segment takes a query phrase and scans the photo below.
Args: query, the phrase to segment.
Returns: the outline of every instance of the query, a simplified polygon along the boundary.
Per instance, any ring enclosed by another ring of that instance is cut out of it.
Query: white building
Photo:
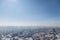
[[[22,38],[18,38],[18,40],[33,40],[32,37],[26,37],[28,38],[20,37]]]
[[[4,37],[2,38],[0,39],[2,40],[11,40],[11,38]]]
[[[1,40],[11,40],[12,36],[11,38],[11,35],[7,34],[9,35],[4,36],[3,34]]]
[[[41,32],[43,33],[36,33],[32,36],[33,40],[44,40],[45,36],[45,33]]]
[[[23,38],[18,38],[18,40],[23,40]]]
[[[34,40],[30,37],[26,38],[24,39],[26,40]]]

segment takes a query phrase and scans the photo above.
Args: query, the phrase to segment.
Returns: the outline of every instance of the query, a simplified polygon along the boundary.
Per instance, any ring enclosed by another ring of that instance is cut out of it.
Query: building
[[[45,39],[45,35],[47,35],[43,32],[39,33],[36,33],[32,36],[33,40],[44,40]]]
[[[4,35],[6,36],[2,35],[1,40],[11,40],[12,38],[12,37],[9,33],[8,35]]]

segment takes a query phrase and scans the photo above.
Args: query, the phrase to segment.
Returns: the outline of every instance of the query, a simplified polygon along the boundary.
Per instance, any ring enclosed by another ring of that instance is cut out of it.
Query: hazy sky
[[[35,26],[33,25],[38,26],[36,25],[41,26],[60,26],[60,0],[0,0],[0,26]]]

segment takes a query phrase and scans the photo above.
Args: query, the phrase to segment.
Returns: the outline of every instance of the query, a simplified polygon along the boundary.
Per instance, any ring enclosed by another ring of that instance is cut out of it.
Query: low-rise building
[[[45,33],[43,32],[41,33],[36,33],[32,36],[33,40],[44,40],[45,38]]]

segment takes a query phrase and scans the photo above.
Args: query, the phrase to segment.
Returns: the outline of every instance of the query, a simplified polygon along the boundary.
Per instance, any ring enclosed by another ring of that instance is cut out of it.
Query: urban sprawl
[[[1,34],[0,35],[0,40],[60,40],[60,33],[59,32],[57,33],[54,27],[53,29],[49,30],[47,30],[48,32],[41,31],[41,33],[39,30],[35,31],[37,30],[28,32],[25,31],[12,33],[3,34],[5,33]]]

